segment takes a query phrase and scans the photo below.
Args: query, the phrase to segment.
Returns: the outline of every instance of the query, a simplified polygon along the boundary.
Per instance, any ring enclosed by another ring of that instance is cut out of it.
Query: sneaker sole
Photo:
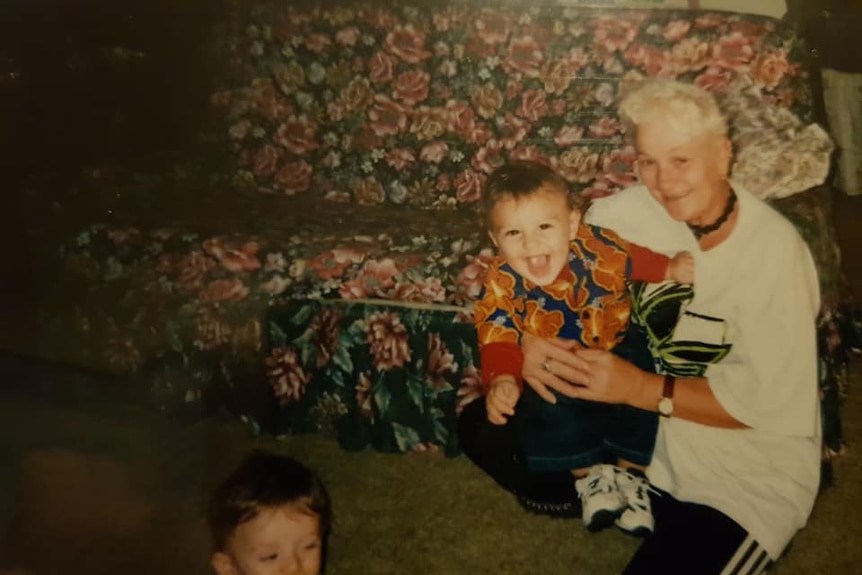
[[[632,529],[627,529],[618,525],[616,525],[622,532],[634,537],[643,538],[648,536],[652,534],[653,530],[649,528],[645,527],[640,527]]]
[[[616,512],[608,510],[600,510],[595,512],[592,519],[588,525],[586,525],[587,530],[591,532],[596,532],[604,529],[614,524],[621,512],[621,511]]]

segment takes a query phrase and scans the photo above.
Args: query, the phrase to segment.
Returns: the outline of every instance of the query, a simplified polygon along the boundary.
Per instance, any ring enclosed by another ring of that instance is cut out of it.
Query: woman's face
[[[731,149],[729,140],[725,137],[712,134],[695,135],[669,122],[654,119],[638,126],[636,140],[638,174],[642,182],[673,219],[696,225],[706,225],[712,223],[721,213],[724,208],[727,196],[726,178],[730,165]]]

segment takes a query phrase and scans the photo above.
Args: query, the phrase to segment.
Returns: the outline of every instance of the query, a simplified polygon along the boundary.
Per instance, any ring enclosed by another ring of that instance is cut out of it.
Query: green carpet
[[[66,478],[49,478],[71,505],[94,510],[82,519],[69,510],[66,523],[31,537],[26,551],[41,560],[43,574],[155,573],[192,575],[209,573],[207,535],[201,517],[202,506],[213,485],[254,445],[294,455],[319,471],[334,498],[335,528],[330,542],[329,575],[492,573],[496,575],[618,574],[636,548],[637,541],[613,529],[590,535],[578,520],[556,520],[530,515],[464,458],[447,459],[438,454],[391,455],[368,452],[348,454],[327,438],[314,436],[256,439],[239,423],[217,418],[191,425],[167,421],[153,414],[98,404],[85,410],[14,395],[0,401],[0,511],[5,535],[0,567],[9,567],[12,556],[23,554],[18,522],[10,533],[10,518],[23,506],[21,468],[28,456],[48,450],[101,456],[126,472],[130,481],[123,495],[116,495],[89,466],[83,472],[89,485],[81,488]],[[862,463],[852,449],[835,466],[836,484],[819,499],[810,523],[772,574],[858,573],[862,552],[857,540],[862,532]],[[844,405],[845,431],[851,448],[862,440],[862,397],[855,393]],[[146,519],[126,534],[117,527],[130,500],[139,502],[147,510]],[[854,366],[853,384],[862,379],[862,363]],[[52,515],[62,517],[64,504],[54,504]]]

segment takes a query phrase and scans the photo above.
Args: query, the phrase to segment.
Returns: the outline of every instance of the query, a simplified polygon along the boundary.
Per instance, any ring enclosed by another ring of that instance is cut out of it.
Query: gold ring
[[[542,369],[547,372],[550,372],[550,359],[546,359],[542,364]]]

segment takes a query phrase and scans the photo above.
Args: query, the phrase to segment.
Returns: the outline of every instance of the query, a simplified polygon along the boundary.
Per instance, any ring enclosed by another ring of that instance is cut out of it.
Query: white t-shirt
[[[816,319],[819,308],[819,286],[813,259],[800,235],[785,217],[734,183],[740,208],[736,226],[724,243],[704,252],[684,223],[673,220],[644,186],[636,186],[595,201],[586,216],[587,222],[612,229],[626,239],[670,256],[683,249],[695,255],[694,297],[686,310],[723,320],[724,341],[733,345],[725,358],[707,367],[706,374],[711,390],[727,412],[750,428],[734,430],[716,428],[672,417],[662,418],[649,477],[653,484],[682,500],[708,505],[728,515],[749,532],[775,560],[809,517],[818,490],[821,458],[821,432],[817,364]]]

